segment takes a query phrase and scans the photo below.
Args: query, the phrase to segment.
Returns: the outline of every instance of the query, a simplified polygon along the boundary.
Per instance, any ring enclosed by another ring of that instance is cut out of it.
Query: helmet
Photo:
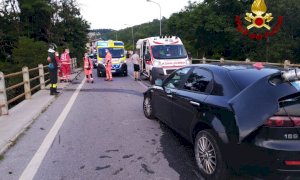
[[[55,51],[57,47],[56,44],[52,43],[50,45],[49,43],[49,48],[48,52],[54,52]]]

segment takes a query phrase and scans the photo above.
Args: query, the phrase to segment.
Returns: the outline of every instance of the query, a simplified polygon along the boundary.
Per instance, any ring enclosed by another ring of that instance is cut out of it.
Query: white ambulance
[[[143,39],[138,39],[136,47],[142,60],[141,67],[141,73],[150,79],[151,84],[154,84],[155,80],[159,78],[163,79],[170,74],[175,70],[186,65],[190,64],[187,53],[182,42],[180,38],[175,36],[163,36],[159,37],[150,37]]]

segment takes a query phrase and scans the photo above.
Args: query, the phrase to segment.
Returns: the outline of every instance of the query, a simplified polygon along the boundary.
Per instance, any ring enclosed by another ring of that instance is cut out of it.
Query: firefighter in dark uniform
[[[50,80],[50,95],[56,95],[60,93],[58,92],[57,91],[57,74],[58,68],[55,56],[55,52],[56,46],[55,44],[50,44],[49,46],[48,53],[48,57],[47,59],[49,63],[48,68],[49,68]]]

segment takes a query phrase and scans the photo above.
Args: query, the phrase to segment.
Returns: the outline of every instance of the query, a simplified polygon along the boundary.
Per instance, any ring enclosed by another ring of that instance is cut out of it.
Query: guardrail
[[[45,73],[44,68],[47,68],[47,64],[46,66],[39,64],[37,68],[28,69],[28,67],[24,67],[23,66],[22,71],[9,74],[5,74],[1,72],[0,73],[0,116],[3,115],[8,115],[9,105],[10,104],[17,101],[18,100],[25,97],[25,99],[31,99],[32,92],[40,88],[41,90],[46,88],[46,84],[50,82],[50,79],[46,80],[45,81],[45,76],[49,75],[49,72]],[[24,92],[10,99],[7,98],[7,92],[15,89],[20,87],[24,85]],[[23,80],[23,81],[19,83],[9,86],[11,87],[6,87],[5,83],[5,79],[9,78],[13,78],[20,77],[22,74]],[[71,69],[72,73],[74,72],[77,67],[77,60],[76,58],[72,58],[71,65]],[[39,84],[33,87],[31,87],[31,82],[39,79]],[[34,71],[38,71],[38,75],[34,77],[30,78],[30,72],[36,72]]]
[[[208,62],[212,62],[227,63],[237,63],[252,64],[257,63],[256,61],[252,61],[249,59],[244,60],[246,61],[227,60],[226,60],[223,58],[219,59],[221,60],[211,59],[207,59],[204,57],[201,59],[191,59],[191,63],[193,64],[197,64],[202,63],[204,64]],[[282,66],[286,69],[288,69],[290,67],[300,67],[300,64],[291,64],[289,60],[285,60],[284,63],[275,63],[263,62],[259,62],[267,65]]]

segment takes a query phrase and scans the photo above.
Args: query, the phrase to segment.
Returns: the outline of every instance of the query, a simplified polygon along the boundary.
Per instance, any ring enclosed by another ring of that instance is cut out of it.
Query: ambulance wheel
[[[100,71],[97,70],[97,77],[101,77],[101,75]]]
[[[122,75],[125,77],[128,76],[128,72],[126,67],[126,70],[124,70]]]

